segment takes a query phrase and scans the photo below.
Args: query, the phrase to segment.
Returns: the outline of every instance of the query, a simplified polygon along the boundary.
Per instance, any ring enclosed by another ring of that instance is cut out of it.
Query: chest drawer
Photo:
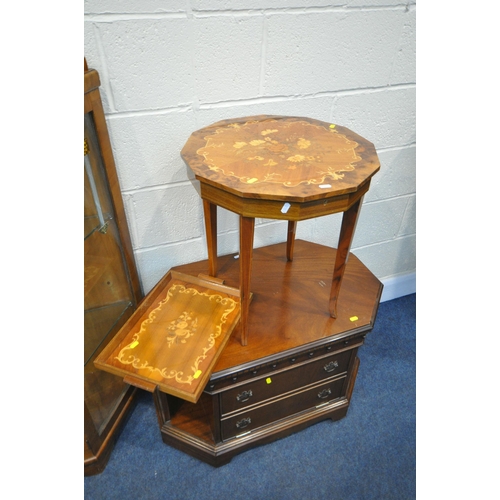
[[[272,373],[221,393],[221,415],[223,416],[275,397],[295,390],[301,387],[309,385],[346,372],[348,368],[352,350],[348,350],[305,363],[280,372]]]
[[[222,439],[226,440],[286,417],[307,409],[332,401],[341,397],[343,393],[343,388],[346,381],[346,376],[342,376],[314,386],[303,389],[286,397],[276,399],[253,408],[249,408],[241,413],[221,419],[221,425]]]

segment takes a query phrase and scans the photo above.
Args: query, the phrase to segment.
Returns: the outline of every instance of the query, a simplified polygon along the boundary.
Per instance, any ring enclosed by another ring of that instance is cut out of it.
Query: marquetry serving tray
[[[127,383],[152,391],[156,387],[161,391],[195,403],[202,393],[215,365],[240,317],[240,290],[201,278],[170,270],[147,296],[124,326],[107,345],[95,360],[95,367],[123,377]]]

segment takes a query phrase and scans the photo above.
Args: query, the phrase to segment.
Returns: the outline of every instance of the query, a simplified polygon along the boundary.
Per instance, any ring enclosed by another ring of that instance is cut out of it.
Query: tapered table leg
[[[292,261],[293,259],[293,252],[295,240],[295,236],[297,223],[296,221],[288,221],[287,243],[286,250],[286,256],[288,261]]]
[[[204,219],[206,232],[209,268],[208,272],[209,276],[217,277],[217,206],[207,200],[203,200]]]
[[[247,345],[247,338],[248,330],[247,330],[249,310],[251,273],[253,248],[255,218],[240,216],[240,287],[241,309],[240,329],[241,335],[241,343],[243,346]]]
[[[347,210],[343,214],[338,246],[335,260],[329,304],[329,311],[332,318],[337,318],[337,302],[340,288],[348,258],[355,229],[363,197],[362,197]]]

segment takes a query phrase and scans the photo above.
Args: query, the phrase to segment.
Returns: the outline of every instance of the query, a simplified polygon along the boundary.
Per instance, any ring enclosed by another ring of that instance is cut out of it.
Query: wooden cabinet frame
[[[84,116],[89,114],[92,118],[104,173],[106,187],[109,197],[110,210],[113,214],[113,229],[117,235],[122,261],[120,265],[126,269],[127,279],[126,284],[130,305],[106,333],[101,344],[90,350],[95,351],[89,358],[86,353],[85,366],[93,364],[93,359],[104,347],[106,343],[123,325],[128,317],[136,308],[143,295],[141,288],[135,261],[115,164],[105,118],[99,89],[100,81],[97,71],[88,68],[85,61],[84,70]],[[90,389],[99,394],[100,387],[91,388],[87,383],[84,392],[84,467],[85,475],[90,475],[102,472],[108,460],[117,435],[132,405],[136,389],[123,383],[123,390],[112,407],[104,409],[103,423],[98,429],[87,402],[87,397]]]

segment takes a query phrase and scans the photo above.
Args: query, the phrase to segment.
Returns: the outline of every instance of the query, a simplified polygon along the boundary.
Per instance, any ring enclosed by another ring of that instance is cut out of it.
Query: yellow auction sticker
[[[269,376],[267,379],[266,377],[266,382],[267,384],[271,384],[272,382],[272,380]]]
[[[351,318],[350,316],[350,321],[353,322],[358,320],[359,318],[356,316],[352,316]]]
[[[134,349],[139,343],[138,341],[134,341],[134,342],[130,344],[129,348],[132,349]]]
[[[194,373],[193,378],[195,379],[199,378],[199,377],[202,373],[202,371],[200,370],[198,370]]]

